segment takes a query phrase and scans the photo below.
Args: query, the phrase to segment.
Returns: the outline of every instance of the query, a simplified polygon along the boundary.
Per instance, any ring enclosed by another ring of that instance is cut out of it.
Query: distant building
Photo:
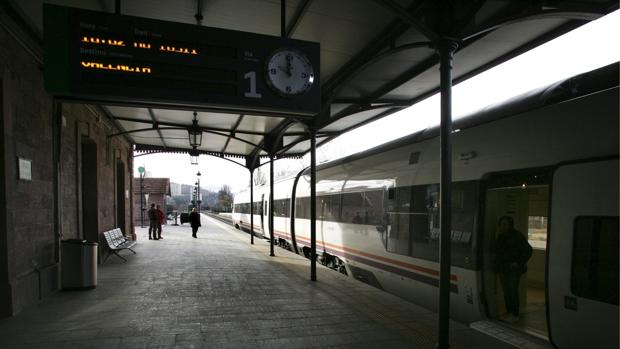
[[[136,227],[142,224],[142,219],[144,219],[144,224],[148,227],[148,217],[147,212],[150,207],[150,204],[161,205],[162,210],[165,212],[165,206],[166,196],[171,196],[171,187],[169,178],[144,178],[143,183],[144,187],[141,190],[141,179],[133,177],[133,222]],[[141,191],[143,196],[141,202]],[[144,212],[142,216],[142,211]]]
[[[182,195],[182,184],[178,183],[170,183],[170,188],[171,196],[178,196]]]

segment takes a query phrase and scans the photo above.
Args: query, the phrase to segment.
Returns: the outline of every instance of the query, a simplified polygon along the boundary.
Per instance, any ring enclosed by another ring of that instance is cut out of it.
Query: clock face
[[[266,64],[266,79],[270,86],[279,94],[286,96],[290,96],[302,94],[309,90],[312,86],[314,81],[314,75],[313,68],[309,60],[305,55],[298,51],[287,49],[283,49],[275,52],[271,55]]]

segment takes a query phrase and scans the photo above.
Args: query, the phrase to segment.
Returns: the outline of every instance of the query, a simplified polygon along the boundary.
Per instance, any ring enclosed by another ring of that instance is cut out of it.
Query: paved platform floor
[[[318,265],[318,282],[309,282],[309,265],[305,258],[277,248],[275,257],[268,257],[269,244],[259,239],[254,246],[249,244],[249,236],[213,219],[203,216],[203,225],[196,240],[192,238],[190,226],[165,226],[162,241],[149,241],[145,229],[137,228],[138,241],[136,256],[126,251],[127,263],[113,256],[99,268],[98,286],[91,291],[61,291],[15,317],[0,320],[0,348],[328,348],[435,348],[436,314],[367,285]],[[510,349],[514,347],[466,326],[452,322],[451,327],[452,348],[479,348]]]

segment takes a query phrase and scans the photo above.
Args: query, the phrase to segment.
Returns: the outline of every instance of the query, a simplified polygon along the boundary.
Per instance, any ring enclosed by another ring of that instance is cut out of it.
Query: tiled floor
[[[276,248],[276,257],[268,257],[268,244],[259,240],[252,247],[249,243],[249,236],[211,219],[203,217],[203,226],[195,240],[191,236],[191,230],[187,225],[178,227],[168,226],[164,228],[164,240],[149,241],[145,230],[138,228],[137,256],[127,252],[127,263],[113,256],[104,265],[100,265],[98,286],[92,291],[62,291],[13,318],[0,320],[0,348],[283,348],[323,347],[378,348],[435,348],[435,330],[437,319],[434,313],[325,268],[318,267],[318,282],[309,282],[309,268],[307,259]],[[514,347],[454,321],[451,325],[452,348],[479,348],[508,349]]]

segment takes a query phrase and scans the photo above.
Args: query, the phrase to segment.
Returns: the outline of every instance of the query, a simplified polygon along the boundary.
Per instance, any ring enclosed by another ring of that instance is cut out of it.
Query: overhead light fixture
[[[194,118],[192,122],[192,125],[188,128],[189,142],[190,146],[195,148],[200,146],[202,141],[202,130],[199,126],[197,120],[197,114],[195,111],[193,114]]]
[[[198,165],[199,152],[196,148],[195,145],[189,152],[190,157],[190,161],[192,165]]]

